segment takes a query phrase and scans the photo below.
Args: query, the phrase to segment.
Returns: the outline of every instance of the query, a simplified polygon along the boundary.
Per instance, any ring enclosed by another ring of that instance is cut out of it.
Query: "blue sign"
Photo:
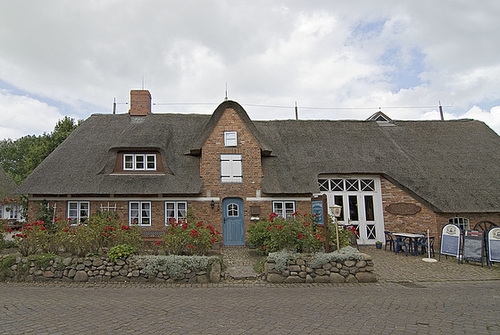
[[[312,213],[317,219],[317,223],[321,225],[325,224],[324,223],[323,212],[323,201],[321,200],[315,200],[313,201],[312,202]]]

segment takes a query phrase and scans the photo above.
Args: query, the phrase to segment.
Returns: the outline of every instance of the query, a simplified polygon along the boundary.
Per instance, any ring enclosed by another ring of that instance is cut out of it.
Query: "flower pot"
[[[381,249],[382,247],[382,243],[377,243],[375,244],[377,249]]]

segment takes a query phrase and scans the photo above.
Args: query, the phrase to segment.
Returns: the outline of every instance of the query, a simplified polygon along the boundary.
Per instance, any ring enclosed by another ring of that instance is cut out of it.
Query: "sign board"
[[[324,218],[324,207],[323,200],[320,196],[319,200],[318,198],[313,198],[312,201],[312,213],[317,219],[317,223],[321,225],[323,225],[325,221]]]
[[[449,255],[458,257],[460,253],[461,235],[461,229],[457,225],[453,224],[448,224],[443,227],[441,235],[441,239],[440,254]]]
[[[484,248],[484,232],[480,231],[471,231],[467,230],[464,235],[463,248],[462,252],[463,256],[463,261],[469,261],[480,262],[483,266]]]
[[[311,197],[312,209],[312,213],[317,219],[317,223],[324,226],[325,242],[325,251],[327,254],[330,250],[329,240],[328,221],[328,204],[327,197],[324,193],[323,195],[316,197]]]
[[[500,227],[493,227],[488,231],[487,236],[488,263],[493,262],[500,262]]]

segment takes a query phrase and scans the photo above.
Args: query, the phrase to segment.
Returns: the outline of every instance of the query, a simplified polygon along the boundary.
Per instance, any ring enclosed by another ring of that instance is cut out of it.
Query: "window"
[[[86,221],[89,216],[90,208],[90,202],[88,201],[68,201],[68,219],[70,219],[72,224],[83,223]]]
[[[464,233],[466,230],[470,230],[469,219],[467,218],[460,217],[457,217],[449,219],[449,223],[458,225],[462,230]]]
[[[234,203],[231,203],[227,205],[227,216],[230,217],[239,217],[239,208],[238,204]]]
[[[224,134],[224,145],[227,147],[234,147],[238,145],[237,134],[237,132],[235,131],[225,131]]]
[[[123,170],[130,171],[156,171],[156,154],[123,154]]]
[[[165,204],[165,225],[167,225],[168,226],[172,219],[173,220],[177,222],[177,221],[187,219],[187,202],[185,201],[166,201]]]
[[[286,219],[287,218],[291,216],[295,211],[295,202],[293,201],[273,201],[273,212],[277,214],[279,216]]]
[[[147,201],[130,201],[129,204],[129,224],[137,224],[140,226],[151,226],[151,202]]]
[[[226,183],[231,183],[242,182],[242,154],[221,154],[221,182]]]

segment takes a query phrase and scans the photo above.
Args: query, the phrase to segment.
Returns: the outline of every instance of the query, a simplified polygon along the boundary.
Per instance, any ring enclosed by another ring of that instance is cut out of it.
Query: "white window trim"
[[[90,216],[90,201],[68,201],[67,204],[67,219],[71,219],[72,225],[74,225],[80,223],[86,219]],[[71,216],[70,213],[70,208],[71,204],[76,204],[77,206],[77,211],[76,216]],[[82,215],[82,205],[83,205],[86,204],[87,206],[86,212],[87,211],[86,215]]]
[[[155,153],[143,154],[135,154],[125,153],[127,154],[123,154],[123,170],[126,171],[156,171],[157,169],[156,158],[156,154]],[[126,166],[126,161],[127,157],[131,157],[132,159],[132,168]],[[151,158],[152,156],[153,160],[154,167],[150,168],[148,168],[148,158]],[[142,159],[143,167],[141,167],[141,168],[137,166],[138,162],[137,158],[142,156],[143,160]]]
[[[296,211],[296,205],[295,201],[273,201],[272,205],[273,207],[273,212],[279,216],[285,219],[289,217],[293,213]],[[286,209],[286,204],[292,204],[292,206],[293,208],[291,213],[287,214]],[[277,211],[276,205],[281,203],[283,211],[281,214],[278,209]]]
[[[129,201],[129,209],[128,213],[129,221],[129,225],[135,224],[134,223],[134,219],[136,218],[132,218],[132,204],[138,204],[138,210],[137,225],[142,227],[151,226],[152,224],[152,210],[151,201]],[[143,217],[142,213],[143,209],[143,204],[149,204],[149,214],[150,215]],[[143,224],[145,223],[142,223],[145,218],[149,218],[149,223]]]
[[[229,147],[237,147],[238,145],[238,135],[237,131],[225,131],[224,134],[224,146]],[[234,138],[231,137],[235,136],[234,137]]]
[[[187,201],[166,201],[164,202],[164,206],[165,212],[164,210],[165,220],[165,226],[170,226],[169,222],[171,218],[174,218],[177,223],[180,219],[187,219],[188,203]],[[168,213],[167,208],[167,204],[174,204],[174,217],[170,217],[166,214]],[[180,203],[184,204],[185,211],[184,216],[179,218],[179,207],[178,209]]]
[[[242,168],[242,154],[220,154],[220,161],[221,183],[243,183]]]

